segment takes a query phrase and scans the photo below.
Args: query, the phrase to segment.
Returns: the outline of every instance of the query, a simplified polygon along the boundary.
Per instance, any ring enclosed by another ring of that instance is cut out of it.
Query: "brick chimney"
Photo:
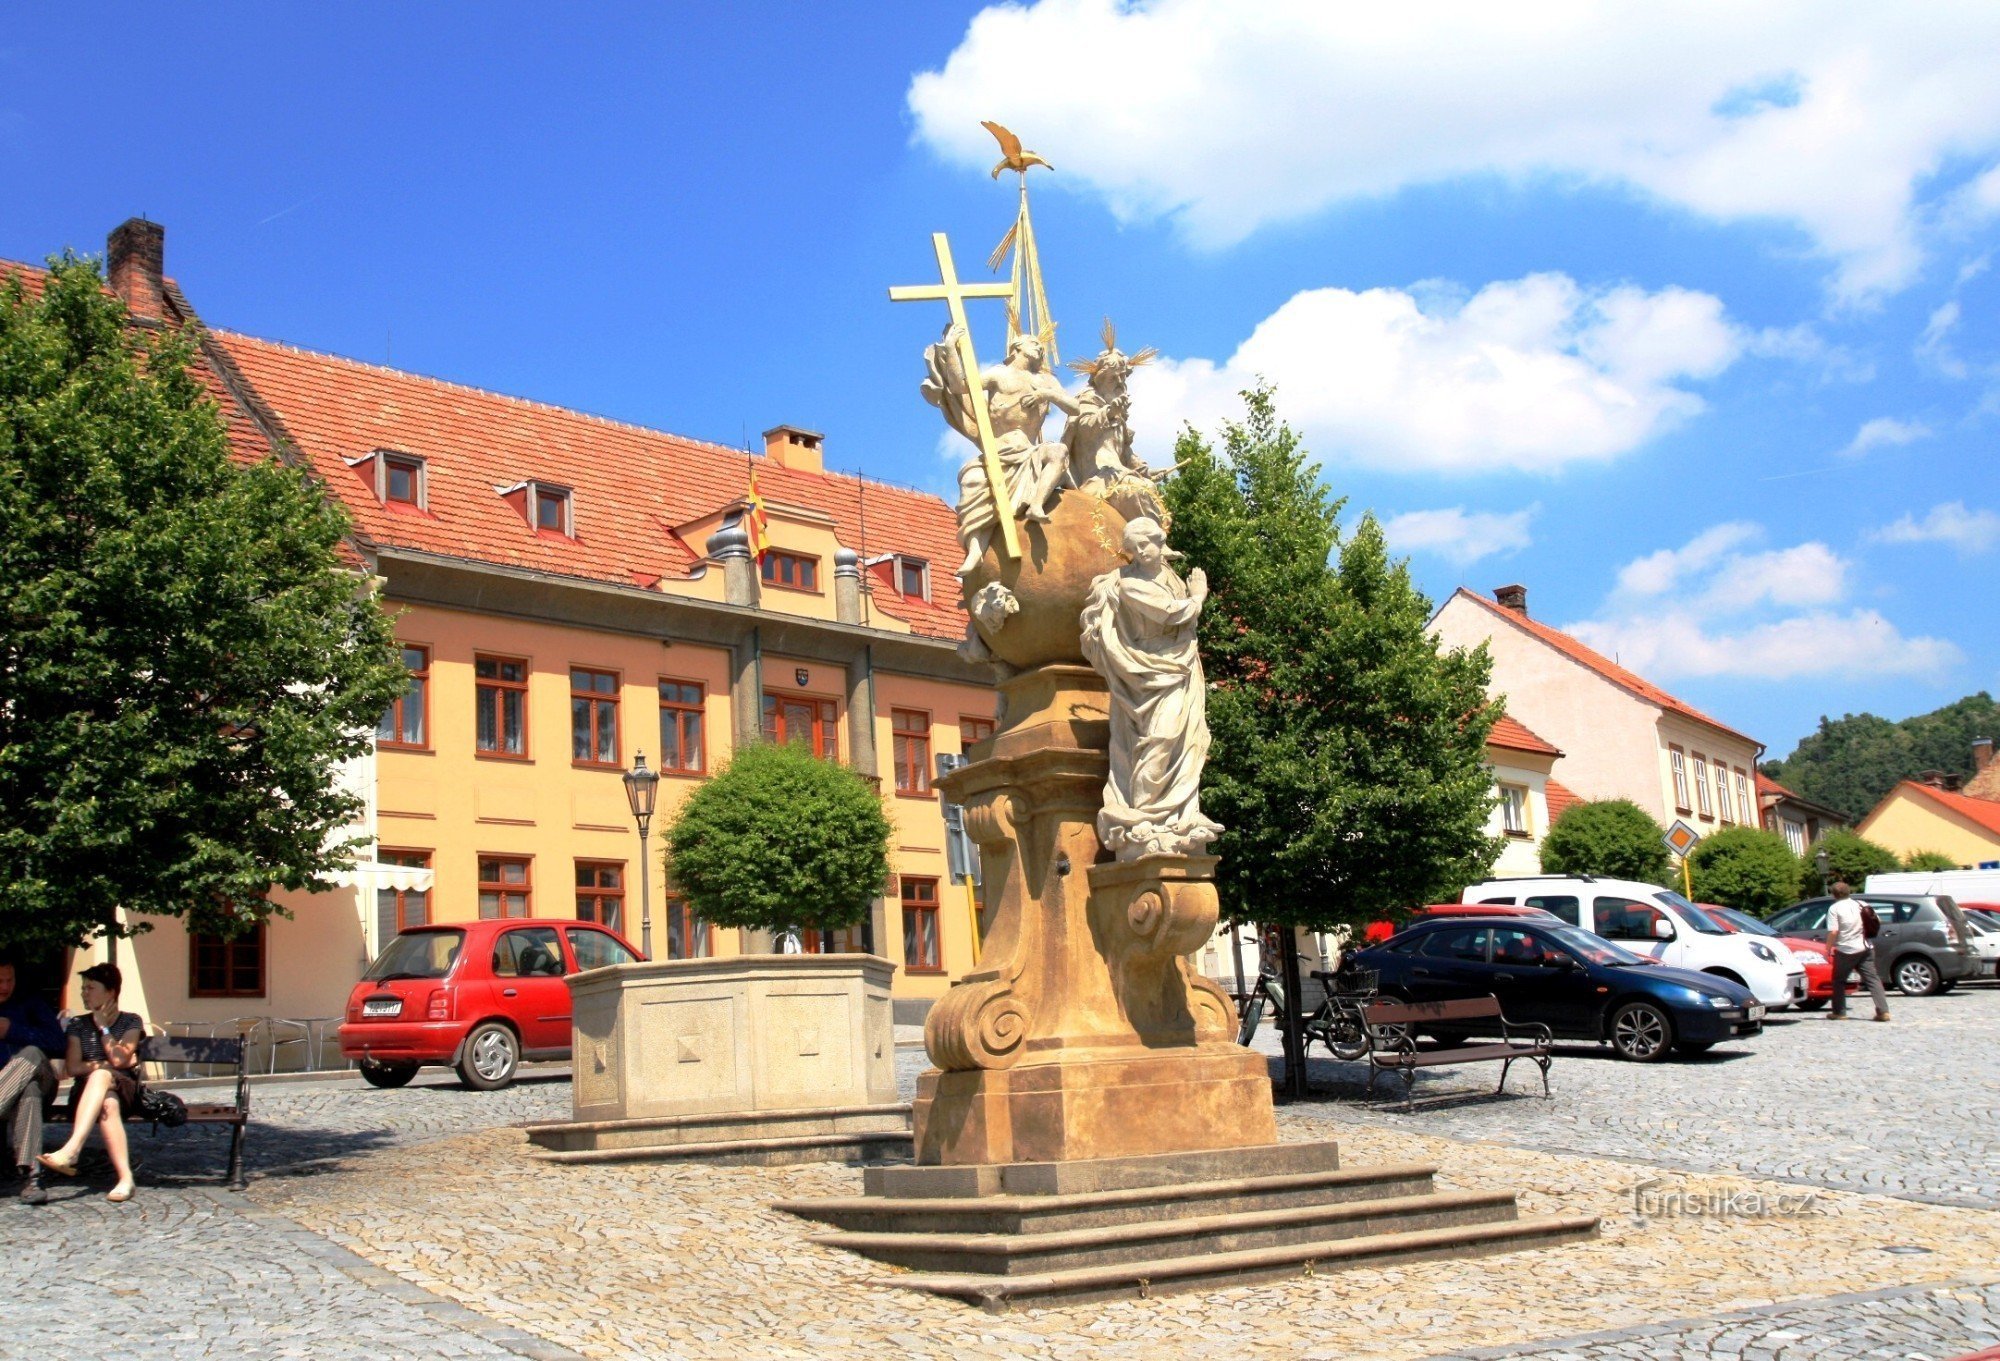
[[[158,320],[166,316],[164,285],[164,226],[133,217],[124,222],[109,235],[107,250],[107,272],[110,287],[136,317]]]
[[[1527,588],[1521,584],[1509,584],[1496,587],[1493,592],[1496,603],[1502,607],[1518,613],[1524,617],[1528,617],[1527,596]]]
[[[1994,751],[1993,738],[1979,737],[1972,740],[1972,756],[1975,774],[1986,771],[1992,760]]]
[[[793,426],[780,424],[764,432],[767,456],[781,465],[791,469],[813,472],[823,472],[823,434]]]

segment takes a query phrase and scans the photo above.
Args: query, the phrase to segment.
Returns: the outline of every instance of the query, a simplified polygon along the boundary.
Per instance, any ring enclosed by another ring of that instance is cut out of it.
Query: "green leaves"
[[[1780,834],[1748,827],[1731,827],[1707,836],[1694,850],[1689,860],[1695,900],[1723,905],[1762,917],[1796,902],[1800,876],[1799,861]]]
[[[1835,809],[1850,820],[1859,821],[1900,781],[1932,769],[1969,776],[1973,773],[1971,743],[1974,738],[2000,736],[2000,706],[1983,690],[1926,714],[1893,722],[1872,714],[1851,714],[1838,719],[1822,718],[1818,730],[1801,741],[1784,761],[1765,764],[1765,772],[1803,797]]]
[[[1228,917],[1318,927],[1364,922],[1455,891],[1488,871],[1499,847],[1483,830],[1494,796],[1483,743],[1499,712],[1484,696],[1490,668],[1484,652],[1441,651],[1426,629],[1431,606],[1389,551],[1372,515],[1343,537],[1340,510],[1294,432],[1279,420],[1269,388],[1245,392],[1246,417],[1223,426],[1220,451],[1189,429],[1174,452],[1185,465],[1166,485],[1173,545],[1208,574],[1212,594],[1199,626],[1214,741],[1202,786],[1204,811],[1224,824],[1218,885]]]
[[[1831,883],[1844,881],[1857,890],[1862,889],[1869,874],[1892,872],[1904,867],[1894,851],[1849,829],[1836,829],[1825,834],[1804,853],[1799,862],[1800,890],[1803,895],[1810,896],[1828,892]],[[1818,870],[1818,855],[1822,850],[1827,854],[1828,874],[1823,880]]]
[[[348,859],[338,833],[362,807],[335,779],[341,763],[369,752],[369,728],[404,684],[385,617],[338,558],[346,517],[302,474],[279,463],[232,464],[224,423],[197,374],[199,334],[188,331],[134,331],[88,261],[54,260],[38,299],[15,280],[0,289],[0,940],[31,947],[71,944],[110,925],[114,909],[187,917],[196,929],[235,929],[268,913],[268,886],[314,887]]]
[[[723,769],[691,794],[666,835],[669,877],[699,916],[718,925],[775,931],[803,925],[836,930],[862,921],[887,882],[890,823],[877,791],[866,778],[797,744],[757,744],[738,750]]]
[[[1675,876],[1671,858],[1663,840],[1663,829],[1650,815],[1629,799],[1578,802],[1563,813],[1545,835],[1540,850],[1541,865],[1545,873],[1561,875],[1591,874],[1669,886]]]

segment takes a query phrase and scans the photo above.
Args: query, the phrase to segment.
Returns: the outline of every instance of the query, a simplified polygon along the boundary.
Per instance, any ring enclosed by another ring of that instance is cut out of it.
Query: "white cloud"
[[[1878,610],[1840,607],[1849,595],[1850,564],[1822,542],[1808,542],[1784,548],[1746,551],[1764,532],[1754,524],[1733,521],[1702,532],[1680,548],[1660,550],[1625,564],[1599,617],[1564,627],[1584,642],[1643,675],[1657,679],[1729,676],[1773,681],[1805,676],[1937,675],[1963,660],[1959,648],[1945,639],[1903,636]]]
[[[1553,471],[1568,463],[1612,460],[1702,410],[1705,403],[1686,384],[1720,373],[1738,358],[1744,343],[1714,296],[1679,288],[1586,290],[1561,273],[1489,284],[1467,299],[1441,284],[1357,292],[1332,287],[1298,293],[1263,321],[1227,360],[1175,359],[1137,371],[1132,382],[1142,448],[1162,456],[1183,420],[1207,430],[1239,409],[1238,392],[1266,378],[1278,387],[1285,415],[1327,459],[1394,469]]]
[[[1962,501],[1936,505],[1920,520],[1910,513],[1869,535],[1873,541],[1892,544],[1946,543],[1963,555],[1983,553],[2000,546],[2000,513],[1988,510],[1970,511]]]
[[[1903,446],[1930,436],[1933,431],[1923,423],[1887,417],[1870,419],[1862,425],[1848,445],[1835,455],[1842,458],[1857,459],[1876,448]]]
[[[1956,329],[1961,319],[1961,305],[1955,298],[1942,304],[1932,312],[1916,346],[1918,357],[1928,360],[1943,376],[1960,380],[1968,375],[1967,365],[1955,353],[1950,342],[1951,333]]]
[[[1819,611],[1770,622],[1716,630],[1701,619],[1680,612],[1571,624],[1566,629],[1592,647],[1652,680],[1698,677],[1734,677],[1774,681],[1835,676],[1854,679],[1890,676],[1936,676],[1962,661],[1961,651],[1949,641],[1930,637],[1906,637],[1876,610],[1857,609],[1842,613]]]
[[[2000,211],[2000,89],[1991,54],[2000,47],[2000,9],[1980,0],[1936,0],[1919,6],[1850,4],[1842,0],[1690,0],[1654,5],[1499,5],[1473,0],[1413,5],[1328,4],[1321,0],[1045,0],[983,9],[940,69],[917,74],[907,95],[920,139],[953,161],[986,170],[998,157],[979,120],[1005,122],[1054,163],[1063,182],[1088,186],[1123,220],[1173,219],[1197,246],[1224,247],[1265,226],[1421,185],[1494,175],[1515,183],[1615,186],[1715,222],[1774,222],[1794,228],[1835,268],[1835,291],[1853,299],[1906,285],[1922,263],[1924,224],[1948,198],[1961,218]]]
[[[1399,553],[1432,553],[1462,567],[1494,555],[1516,552],[1533,544],[1529,523],[1539,509],[1538,505],[1511,513],[1468,512],[1461,507],[1408,512],[1391,517],[1381,525],[1389,544]]]

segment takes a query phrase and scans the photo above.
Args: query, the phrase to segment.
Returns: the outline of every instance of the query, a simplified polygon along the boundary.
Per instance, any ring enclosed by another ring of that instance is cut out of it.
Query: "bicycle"
[[[1365,1005],[1379,997],[1379,973],[1345,964],[1335,972],[1316,970],[1311,975],[1326,986],[1323,1002],[1303,1024],[1306,1044],[1318,1039],[1336,1059],[1352,1062],[1366,1058],[1373,1047],[1364,1014]]]

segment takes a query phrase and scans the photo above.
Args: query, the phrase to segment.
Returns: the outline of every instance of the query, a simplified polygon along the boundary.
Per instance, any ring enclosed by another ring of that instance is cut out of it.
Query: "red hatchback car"
[[[384,949],[351,993],[338,1035],[342,1057],[358,1062],[363,1078],[375,1087],[403,1087],[426,1063],[454,1066],[467,1086],[488,1091],[509,1085],[523,1059],[569,1059],[572,1045],[572,1003],[565,976],[588,969],[640,960],[638,953],[616,933],[591,923],[542,920],[481,920],[405,929]]]

